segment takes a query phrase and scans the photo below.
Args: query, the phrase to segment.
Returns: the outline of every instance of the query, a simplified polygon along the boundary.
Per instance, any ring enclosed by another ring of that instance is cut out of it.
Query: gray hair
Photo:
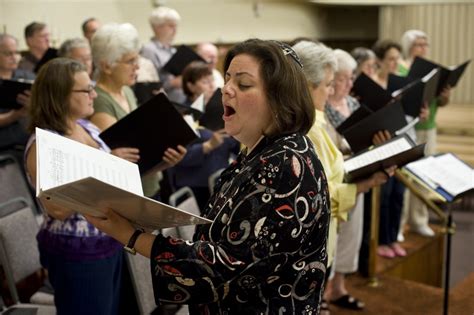
[[[13,36],[9,34],[4,33],[0,33],[0,45],[4,45],[3,44],[6,39],[11,39],[15,41],[18,46],[18,40]]]
[[[335,71],[337,67],[337,61],[332,49],[329,48],[321,43],[316,43],[308,41],[300,41],[292,47],[299,57],[303,66],[305,76],[308,81],[318,86],[324,80],[325,74],[325,69],[329,68],[333,71]]]
[[[162,24],[168,21],[171,21],[177,23],[181,20],[181,18],[179,14],[176,10],[166,7],[162,6],[153,10],[151,14],[150,13],[149,21],[151,25],[157,26]]]
[[[63,42],[58,51],[58,52],[59,57],[69,57],[73,49],[78,48],[90,48],[89,44],[87,40],[83,38],[72,38],[74,39],[69,39]]]
[[[427,39],[428,39],[428,37],[426,33],[420,30],[416,30],[412,29],[414,30],[409,30],[405,32],[402,36],[401,41],[402,53],[404,57],[404,58],[408,58],[409,56],[410,51],[415,41],[420,38]]]
[[[135,52],[139,53],[140,45],[137,29],[132,24],[128,23],[119,24],[115,23],[110,23],[99,28],[92,38],[91,47],[94,63],[97,68],[100,69],[100,63],[105,62],[112,66],[126,54]]]
[[[357,63],[357,65],[360,65],[370,59],[376,59],[375,53],[371,50],[369,48],[363,47],[356,47],[350,53]]]
[[[357,67],[357,63],[353,57],[347,52],[343,50],[339,49],[335,49],[334,52],[334,56],[336,57],[337,63],[337,67],[335,72],[348,71],[353,72]]]

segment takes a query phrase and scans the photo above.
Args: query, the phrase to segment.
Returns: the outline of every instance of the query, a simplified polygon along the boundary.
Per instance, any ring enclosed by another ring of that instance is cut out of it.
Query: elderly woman
[[[328,243],[328,258],[330,267],[335,254],[335,275],[326,291],[325,299],[340,306],[352,309],[363,309],[364,304],[350,295],[344,285],[344,274],[355,272],[358,266],[358,255],[362,234],[362,201],[361,194],[373,187],[384,183],[388,179],[383,172],[374,173],[371,177],[352,184],[343,183],[344,171],[343,155],[335,144],[327,131],[335,128],[327,124],[324,115],[325,105],[332,92],[333,78],[336,70],[336,76],[343,74],[352,74],[353,59],[346,53],[341,58],[341,50],[333,51],[322,44],[318,44],[307,41],[301,41],[293,47],[301,58],[310,90],[313,97],[313,103],[316,113],[316,120],[308,135],[314,145],[323,165],[328,181],[331,200],[331,219]],[[323,304],[323,310],[328,311],[328,306]],[[386,170],[393,174],[393,168]],[[336,83],[335,90],[340,88]]]
[[[92,76],[93,65],[92,60],[91,49],[89,43],[86,39],[82,38],[72,38],[74,39],[69,39],[64,42],[59,49],[58,54],[59,57],[71,58],[80,62],[86,66],[87,72],[89,76]]]
[[[423,236],[429,237],[434,236],[434,232],[428,225],[428,211],[426,205],[413,195],[406,191],[406,201],[403,212],[398,239],[403,240],[403,226],[408,223],[410,230]],[[444,106],[449,103],[450,87],[448,86],[442,92],[438,98],[432,101],[429,105],[429,115],[426,121],[420,122],[415,126],[416,132],[416,136],[418,143],[426,143],[425,152],[428,156],[436,153],[436,115],[438,106]],[[404,63],[400,63],[398,68],[400,75],[407,75],[410,67],[415,57],[421,57],[425,58],[428,54],[429,50],[428,35],[420,30],[409,30],[404,33],[401,39],[402,50],[404,58]]]
[[[181,19],[179,13],[175,10],[171,8],[160,6],[152,11],[150,15],[149,20],[154,36],[150,41],[144,45],[141,51],[142,56],[152,61],[153,64],[157,70],[164,89],[171,100],[178,103],[183,103],[185,99],[182,89],[182,83],[181,76],[176,77],[162,69],[173,55],[176,53],[176,48],[172,47],[173,42],[176,34],[178,25]]]
[[[357,67],[354,74],[356,77],[361,73],[365,74],[371,78],[375,76],[376,66],[376,57],[372,50],[364,47],[358,47],[354,49],[350,53],[357,63]]]
[[[48,275],[55,292],[55,304],[58,315],[91,314],[118,314],[121,282],[123,252],[120,243],[101,232],[86,221],[84,217],[73,210],[58,206],[47,200],[41,200],[44,220],[37,237],[41,263],[48,271]],[[98,136],[99,130],[86,119],[94,110],[92,104],[96,95],[85,66],[75,60],[64,58],[57,58],[44,65],[41,69],[32,90],[30,113],[31,118],[30,131],[37,127],[56,133],[103,151],[110,150]],[[36,148],[35,135],[33,134],[29,141],[25,152],[28,177],[30,183],[33,187],[36,182]]]
[[[94,101],[94,113],[89,119],[103,131],[138,107],[131,86],[135,83],[138,67],[139,40],[137,30],[130,24],[106,24],[97,31],[92,39],[92,48],[94,63],[97,69],[97,84],[95,90],[98,96]],[[144,195],[154,198],[158,193],[160,188],[159,183],[161,173],[153,173],[143,178]],[[180,146],[177,151],[170,148],[165,152],[164,160],[171,166],[181,160],[185,153],[185,149]],[[117,155],[132,162],[137,162],[140,157],[138,148],[122,148]]]
[[[24,122],[27,115],[29,99],[29,91],[25,91],[17,96],[17,102],[21,103],[23,107],[19,109],[15,109],[11,110],[0,107],[0,151],[8,150],[22,160],[22,151],[29,137],[24,126]],[[5,80],[34,80],[34,74],[25,70],[18,69],[18,59],[20,55],[18,48],[18,43],[16,38],[7,34],[0,34],[0,79]],[[5,104],[5,106],[7,108],[11,105]],[[0,100],[1,103],[5,100]]]
[[[290,47],[277,42],[253,39],[236,45],[229,52],[224,62],[225,80],[223,95],[225,129],[228,134],[241,142],[246,148],[232,165],[222,173],[203,216],[215,221],[209,225],[198,226],[193,243],[135,231],[132,225],[112,211],[107,212],[107,219],[87,218],[95,225],[124,244],[130,244],[129,239],[138,237],[133,245],[143,255],[151,258],[155,296],[160,302],[189,304],[193,314],[275,314],[283,310],[289,314],[318,313],[327,262],[326,246],[329,218],[329,196],[324,171],[310,142],[305,136],[314,122],[314,111],[300,61]]]

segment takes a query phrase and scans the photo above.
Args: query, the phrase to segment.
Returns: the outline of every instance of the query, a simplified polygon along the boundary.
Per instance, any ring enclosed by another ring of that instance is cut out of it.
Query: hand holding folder
[[[103,218],[106,209],[111,209],[118,213],[137,226],[154,229],[179,226],[210,223],[211,221],[143,196],[140,176],[137,165],[113,155],[78,142],[44,130],[36,128],[37,167],[36,188],[36,194],[38,198],[45,199],[53,204],[87,215]]]
[[[19,95],[23,94],[27,91],[30,91],[32,86],[32,82],[21,81],[9,80],[0,80],[0,108],[9,109],[19,109],[24,107],[26,101],[19,98]]]

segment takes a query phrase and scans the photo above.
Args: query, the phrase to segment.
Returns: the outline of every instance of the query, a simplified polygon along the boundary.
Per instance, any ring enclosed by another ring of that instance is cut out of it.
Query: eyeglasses
[[[16,56],[20,55],[20,52],[18,51],[0,51],[0,52],[3,56],[8,57]]]
[[[87,89],[84,89],[72,90],[72,92],[85,93],[87,93],[90,97],[94,92],[95,84],[90,84]]]

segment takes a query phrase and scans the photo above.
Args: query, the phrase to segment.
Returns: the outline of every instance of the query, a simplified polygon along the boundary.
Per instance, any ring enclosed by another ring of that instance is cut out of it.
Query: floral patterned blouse
[[[236,161],[222,173],[208,207],[204,211],[206,217],[215,220],[212,224],[198,226],[194,238],[194,242],[175,239],[158,235],[152,247],[151,260],[155,298],[158,303],[177,303],[190,304],[191,314],[317,314],[324,286],[327,260],[326,246],[330,211],[328,187],[324,171],[311,143],[306,137],[298,134],[291,134],[272,138],[263,138],[249,155],[241,153]]]

